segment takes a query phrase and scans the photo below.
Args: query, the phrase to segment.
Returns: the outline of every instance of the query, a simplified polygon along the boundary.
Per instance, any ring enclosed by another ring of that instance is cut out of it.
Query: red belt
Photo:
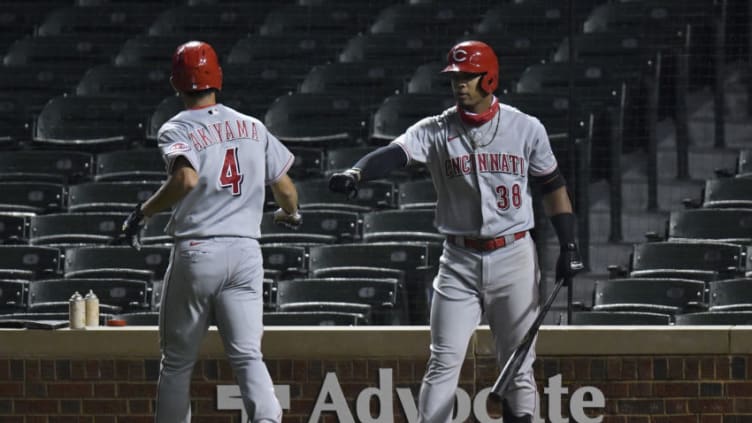
[[[527,232],[528,231],[523,231],[510,235],[494,238],[487,239],[471,238],[462,236],[448,235],[447,240],[455,245],[480,251],[492,251],[506,246],[517,240],[524,238]]]

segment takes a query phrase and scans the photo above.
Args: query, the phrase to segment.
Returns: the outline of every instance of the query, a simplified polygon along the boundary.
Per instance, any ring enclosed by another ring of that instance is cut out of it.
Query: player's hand
[[[279,207],[273,214],[273,219],[274,223],[291,229],[298,230],[302,222],[302,216],[297,210],[294,214],[290,214],[283,209]]]
[[[556,268],[556,279],[557,281],[564,277],[567,282],[575,275],[585,268],[584,267],[577,245],[574,243],[569,243],[561,246]]]
[[[126,242],[138,251],[141,247],[141,231],[146,222],[146,218],[141,209],[141,204],[139,202],[123,223],[121,229],[121,236],[125,238]]]
[[[357,171],[350,169],[343,172],[335,173],[329,178],[329,189],[334,192],[344,193],[348,199],[352,199],[356,197],[358,192],[357,185],[359,181],[359,175]]]

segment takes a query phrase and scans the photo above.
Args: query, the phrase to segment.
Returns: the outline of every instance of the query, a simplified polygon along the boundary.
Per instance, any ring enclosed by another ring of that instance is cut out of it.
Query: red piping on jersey
[[[481,113],[472,113],[465,110],[458,105],[457,104],[457,109],[459,116],[466,125],[473,126],[479,126],[489,121],[494,118],[499,109],[499,104],[498,100],[494,95],[491,105],[489,109]]]

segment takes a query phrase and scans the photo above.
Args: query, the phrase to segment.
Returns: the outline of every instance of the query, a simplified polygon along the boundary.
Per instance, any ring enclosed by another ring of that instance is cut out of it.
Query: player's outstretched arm
[[[162,186],[148,199],[144,203],[139,203],[126,219],[123,224],[121,229],[122,235],[130,245],[137,249],[140,249],[140,235],[141,229],[147,219],[158,212],[168,209],[183,198],[195,187],[198,182],[198,175],[188,161],[188,160],[182,157],[178,157],[173,166],[172,172]]]
[[[343,172],[333,174],[330,178],[329,183],[330,190],[343,193],[352,198],[357,192],[357,183],[362,182],[379,179],[386,177],[394,170],[408,165],[409,159],[403,148],[393,143],[386,146],[381,147],[365,155],[349,169]]]
[[[297,190],[291,178],[286,174],[270,185],[274,197],[276,202],[280,207],[274,214],[274,219],[275,223],[294,228],[297,228],[302,222],[302,218],[298,210],[298,195]]]
[[[560,244],[560,252],[556,267],[556,280],[563,278],[569,279],[584,268],[576,243],[575,226],[576,220],[566,188],[566,183],[558,168],[549,175],[534,178],[534,182],[540,189],[543,194],[542,200],[545,213],[551,220]]]

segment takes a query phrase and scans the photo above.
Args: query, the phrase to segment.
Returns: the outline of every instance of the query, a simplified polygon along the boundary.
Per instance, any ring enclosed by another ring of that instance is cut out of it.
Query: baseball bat
[[[561,278],[556,282],[552,292],[548,298],[534,321],[521,341],[515,349],[505,364],[491,390],[491,393],[501,399],[504,395],[511,381],[518,372],[524,361],[529,351],[533,341],[547,313],[550,309],[560,289],[568,278]]]

